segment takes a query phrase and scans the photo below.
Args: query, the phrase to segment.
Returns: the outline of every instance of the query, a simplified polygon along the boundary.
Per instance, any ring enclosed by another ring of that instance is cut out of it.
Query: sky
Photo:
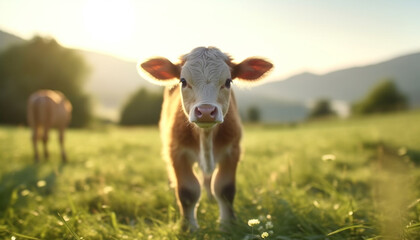
[[[70,1],[58,0],[0,0],[0,29],[24,38],[29,39],[36,35],[53,37],[61,44],[66,47],[89,50],[112,55],[126,60],[139,61],[154,56],[163,56],[175,62],[179,56],[199,46],[215,46],[228,53],[238,62],[248,57],[255,56],[263,57],[273,62],[275,67],[269,79],[281,79],[300,72],[305,71],[321,74],[338,69],[374,63],[407,54],[420,51],[420,1],[416,0],[380,0],[355,0],[347,1],[325,0],[204,0],[182,0],[178,1],[164,0],[74,0]]]

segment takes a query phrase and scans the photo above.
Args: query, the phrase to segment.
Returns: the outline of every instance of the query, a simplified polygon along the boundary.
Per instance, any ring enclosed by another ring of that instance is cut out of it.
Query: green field
[[[198,219],[202,229],[193,233],[182,233],[177,230],[179,216],[173,191],[169,186],[164,162],[160,159],[160,146],[159,133],[156,127],[123,128],[111,126],[98,127],[90,129],[69,129],[67,136],[68,165],[60,164],[56,131],[51,134],[50,149],[51,160],[37,164],[33,163],[29,129],[22,127],[0,126],[0,239],[228,239],[260,239],[263,232],[270,234],[266,239],[420,239],[420,111],[388,115],[380,115],[347,120],[330,120],[293,125],[244,125],[243,156],[238,170],[236,204],[237,224],[225,232],[218,231],[218,206],[203,194],[198,211]],[[259,219],[260,223],[252,227],[248,226],[249,219]]]

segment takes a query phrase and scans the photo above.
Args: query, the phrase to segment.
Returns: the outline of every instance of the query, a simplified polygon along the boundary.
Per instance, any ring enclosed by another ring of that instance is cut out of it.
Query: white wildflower
[[[26,196],[30,194],[30,191],[26,189],[25,189],[21,192],[21,196]]]
[[[41,180],[37,182],[37,187],[41,188],[46,186],[46,181],[42,180]]]
[[[261,238],[263,238],[263,239],[269,236],[268,232],[264,232],[261,234]]]
[[[326,154],[322,156],[322,161],[332,161],[336,160],[336,156],[332,154]]]
[[[260,224],[260,221],[257,219],[251,219],[248,221],[248,225],[251,227],[254,227],[252,226],[256,225]]]

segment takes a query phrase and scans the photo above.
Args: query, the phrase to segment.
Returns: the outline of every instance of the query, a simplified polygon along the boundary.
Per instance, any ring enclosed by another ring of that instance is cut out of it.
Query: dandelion
[[[11,240],[16,240],[16,237],[15,236],[11,236]]]
[[[37,187],[41,188],[46,186],[46,181],[42,180],[41,180],[37,182]]]
[[[336,160],[336,156],[332,154],[326,154],[322,156],[322,161],[332,161]]]
[[[254,227],[252,226],[256,225],[260,224],[260,221],[257,219],[251,219],[248,221],[248,225],[251,227]]]
[[[268,237],[269,235],[269,233],[268,232],[264,232],[261,234],[261,238],[263,238],[263,239]]]
[[[265,226],[267,228],[265,229],[269,229],[273,228],[273,225],[271,221],[268,221]]]

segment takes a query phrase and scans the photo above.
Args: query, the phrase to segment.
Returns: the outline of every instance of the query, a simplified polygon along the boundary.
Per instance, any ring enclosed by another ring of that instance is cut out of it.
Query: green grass
[[[56,132],[51,132],[50,150],[51,160],[35,165],[33,161],[28,128],[22,127],[0,126],[0,239],[243,239],[260,239],[261,233],[268,232],[268,239],[420,239],[420,111],[389,115],[381,115],[345,120],[330,120],[287,126],[248,125],[244,126],[243,155],[237,174],[237,192],[235,203],[238,223],[226,232],[218,231],[218,207],[203,195],[198,211],[198,218],[201,230],[194,233],[183,233],[178,231],[178,212],[173,191],[168,185],[165,163],[160,159],[160,144],[158,128],[153,127],[124,128],[108,127],[93,129],[69,129],[66,144],[69,161],[65,166],[60,163]],[[259,219],[261,223],[251,228],[247,225],[249,219]],[[323,155],[332,154],[336,160],[322,160]]]

